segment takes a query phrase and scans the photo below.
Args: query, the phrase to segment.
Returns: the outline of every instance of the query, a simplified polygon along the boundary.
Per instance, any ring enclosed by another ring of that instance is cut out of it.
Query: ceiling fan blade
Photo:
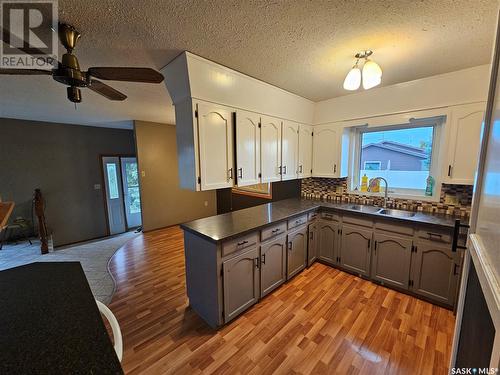
[[[126,100],[127,96],[113,88],[97,80],[91,80],[91,84],[87,87],[97,93],[111,100],[117,101],[121,101]]]
[[[1,69],[0,70],[0,75],[52,75],[52,71],[51,70],[31,69],[21,69],[7,68],[3,68]]]
[[[99,79],[123,81],[135,82],[150,83],[161,83],[164,79],[163,75],[155,70],[150,68],[124,67],[93,67],[88,69],[88,74]]]

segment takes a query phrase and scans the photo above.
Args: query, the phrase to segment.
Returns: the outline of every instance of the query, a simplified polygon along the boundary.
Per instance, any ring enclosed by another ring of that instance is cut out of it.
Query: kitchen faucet
[[[371,180],[367,190],[368,190],[370,193],[372,184],[377,180],[381,180],[384,181],[385,185],[385,192],[383,208],[387,208],[388,190],[388,183],[386,179],[382,177],[376,177]]]

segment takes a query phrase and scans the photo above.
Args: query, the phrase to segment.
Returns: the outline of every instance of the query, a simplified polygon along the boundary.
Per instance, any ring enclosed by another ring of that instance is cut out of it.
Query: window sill
[[[388,198],[402,199],[407,200],[421,201],[434,202],[440,202],[440,194],[436,194],[432,196],[418,195],[412,194],[392,193],[388,193]],[[358,190],[351,190],[347,192],[349,194],[362,196],[379,197],[384,197],[384,192],[372,193],[374,192],[362,192]]]

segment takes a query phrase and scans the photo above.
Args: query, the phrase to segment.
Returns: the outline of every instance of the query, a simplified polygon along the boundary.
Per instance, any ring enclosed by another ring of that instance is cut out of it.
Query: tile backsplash
[[[473,186],[467,185],[458,185],[442,184],[441,194],[439,202],[431,202],[423,200],[414,200],[388,197],[387,206],[391,208],[434,213],[447,214],[462,218],[469,218],[473,192]],[[348,192],[347,179],[345,178],[336,179],[330,178],[307,178],[302,180],[301,189],[301,196],[307,198],[312,198],[321,199],[339,202],[374,205],[379,206],[383,206],[383,193],[378,196],[354,194]]]

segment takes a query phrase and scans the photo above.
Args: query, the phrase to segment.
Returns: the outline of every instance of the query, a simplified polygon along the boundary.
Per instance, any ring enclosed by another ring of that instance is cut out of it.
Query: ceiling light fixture
[[[378,64],[367,58],[374,53],[370,50],[366,50],[356,54],[355,56],[357,60],[355,64],[346,77],[343,85],[344,89],[352,91],[357,90],[361,85],[361,79],[363,84],[363,89],[369,89],[381,84],[382,70]],[[359,69],[358,64],[360,59],[365,59],[362,71]]]

